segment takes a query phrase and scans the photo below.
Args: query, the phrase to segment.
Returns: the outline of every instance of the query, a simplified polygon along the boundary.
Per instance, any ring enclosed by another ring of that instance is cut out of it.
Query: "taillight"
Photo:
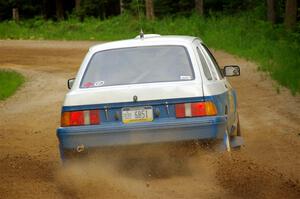
[[[176,117],[179,118],[184,118],[186,114],[185,113],[185,104],[177,104],[175,105],[176,113]]]
[[[90,119],[90,123],[91,125],[100,124],[100,119],[99,110],[91,110],[89,114]]]
[[[72,126],[93,125],[100,124],[100,111],[98,110],[86,110],[82,111],[77,111],[63,112],[61,116],[61,127]]]
[[[212,116],[217,115],[217,111],[216,107],[214,103],[210,101],[208,101],[206,102],[187,103],[177,104],[175,106],[176,118],[195,117],[208,116]]]
[[[82,111],[73,111],[75,112],[70,112],[70,126],[75,126],[84,125],[84,112]]]

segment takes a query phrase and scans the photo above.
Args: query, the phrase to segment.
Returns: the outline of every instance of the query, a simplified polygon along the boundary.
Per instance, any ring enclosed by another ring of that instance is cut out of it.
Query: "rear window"
[[[179,81],[188,81],[194,79],[194,74],[188,53],[185,47],[181,46],[152,46],[150,47],[136,47],[116,49],[97,52],[92,57],[85,72],[80,86],[81,88],[100,87],[118,85],[123,85],[145,83]]]

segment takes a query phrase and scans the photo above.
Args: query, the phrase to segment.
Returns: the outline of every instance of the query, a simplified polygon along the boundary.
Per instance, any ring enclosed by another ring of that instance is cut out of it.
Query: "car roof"
[[[118,48],[135,47],[143,46],[164,45],[188,45],[192,43],[195,39],[199,39],[202,42],[199,38],[191,36],[187,36],[171,35],[163,36],[156,34],[146,34],[141,38],[138,34],[138,36],[132,39],[115,41],[102,44],[98,44],[91,47],[89,51],[96,51],[112,49]]]

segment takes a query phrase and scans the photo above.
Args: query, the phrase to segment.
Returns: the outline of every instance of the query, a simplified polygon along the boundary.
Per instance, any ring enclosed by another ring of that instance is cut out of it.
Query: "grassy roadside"
[[[283,27],[273,27],[269,24],[261,20],[256,19],[251,13],[238,16],[215,16],[207,18],[202,18],[195,15],[188,17],[165,18],[160,20],[150,21],[142,20],[142,24],[139,23],[138,19],[129,15],[119,16],[103,21],[93,18],[86,19],[83,23],[74,18],[64,21],[59,22],[45,21],[39,19],[22,21],[18,24],[10,21],[0,23],[0,38],[5,39],[39,39],[62,40],[99,40],[104,41],[131,38],[137,35],[141,26],[143,27],[145,33],[192,35],[200,37],[211,47],[218,49],[222,49],[226,51],[257,62],[260,69],[268,72],[273,79],[277,80],[279,84],[289,88],[293,94],[300,92],[300,34],[288,32],[285,31]]]
[[[4,100],[13,94],[14,94],[17,89],[23,84],[25,80],[23,76],[20,74],[14,71],[8,70],[0,70],[0,101],[3,100]]]

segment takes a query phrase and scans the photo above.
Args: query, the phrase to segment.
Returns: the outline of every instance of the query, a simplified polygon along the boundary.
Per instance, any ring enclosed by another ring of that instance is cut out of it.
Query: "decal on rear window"
[[[190,76],[180,76],[180,80],[191,80],[193,78]]]
[[[94,83],[90,82],[87,82],[83,84],[84,89],[85,88],[89,88],[94,86]]]
[[[103,85],[104,85],[104,81],[98,81],[94,83],[95,88],[96,87],[99,87]]]

